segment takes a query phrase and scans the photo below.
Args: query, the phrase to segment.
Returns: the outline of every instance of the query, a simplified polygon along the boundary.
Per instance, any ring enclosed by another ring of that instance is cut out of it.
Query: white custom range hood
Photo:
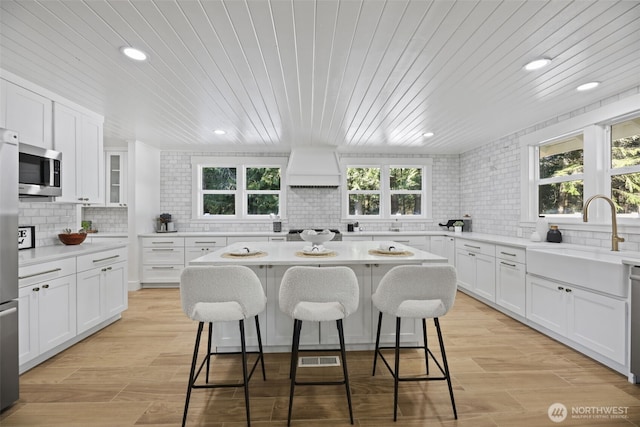
[[[295,148],[292,149],[286,171],[287,185],[291,187],[339,187],[341,180],[341,174],[338,160],[336,152],[330,149],[322,148]]]

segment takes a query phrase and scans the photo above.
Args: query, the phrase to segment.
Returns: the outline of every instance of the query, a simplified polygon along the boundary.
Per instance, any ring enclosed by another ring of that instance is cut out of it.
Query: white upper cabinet
[[[57,102],[54,105],[54,148],[62,153],[62,196],[55,201],[91,204],[104,204],[103,122],[101,118],[89,116]]]
[[[123,151],[109,151],[105,151],[106,173],[106,206],[123,207],[127,206],[127,153]]]
[[[20,137],[20,142],[45,148],[52,149],[52,100],[0,78],[0,126],[18,132]]]

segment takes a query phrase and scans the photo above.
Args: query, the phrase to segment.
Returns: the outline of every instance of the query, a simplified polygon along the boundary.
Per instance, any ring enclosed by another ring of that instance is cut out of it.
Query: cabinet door
[[[81,333],[97,325],[104,320],[104,310],[102,306],[103,297],[102,299],[101,285],[103,272],[101,268],[95,268],[77,274],[77,332]]]
[[[19,364],[21,365],[38,356],[39,352],[38,314],[38,300],[39,286],[27,286],[19,289],[18,303],[19,323]]]
[[[76,147],[79,162],[77,164],[77,183],[83,202],[88,203],[102,204],[105,202],[104,195],[103,125],[102,121],[95,118],[84,116],[82,120],[82,139],[81,144]]]
[[[104,300],[105,304],[104,309],[104,319],[117,315],[128,308],[127,262],[122,261],[103,268],[106,270],[103,274]]]
[[[495,303],[495,258],[484,254],[476,254],[475,258],[476,266],[476,276],[474,290],[477,294]]]
[[[345,344],[370,343],[372,335],[372,325],[371,282],[370,277],[372,268],[364,265],[346,265],[354,271],[358,279],[359,291],[359,303],[357,311],[353,313],[343,320],[343,325]],[[325,344],[329,343],[334,344],[339,344],[336,322],[322,322],[320,329],[320,343]]]
[[[565,286],[555,282],[532,276],[527,276],[526,283],[527,288],[526,303],[527,308],[526,317],[530,320],[552,331],[566,336],[566,319]]]
[[[275,265],[273,268],[273,279],[269,284],[267,290],[267,295],[268,299],[271,303],[267,306],[267,324],[268,336],[267,338],[269,345],[282,345],[291,346],[292,342],[293,328],[293,320],[286,314],[281,311],[278,304],[280,286],[284,273],[290,266],[283,266]],[[303,322],[300,341],[300,345],[315,345],[319,344],[319,322]]]
[[[475,287],[476,271],[475,254],[463,249],[456,249],[456,263],[458,286],[465,289],[471,290]]]
[[[80,113],[56,102],[54,105],[54,148],[62,153],[62,196],[55,198],[59,202],[77,203],[81,201],[81,196],[78,192],[76,176],[76,170],[77,158],[76,147],[80,144],[82,131],[82,117]]]
[[[525,282],[525,269],[524,264],[502,260],[497,260],[496,269],[496,303],[518,315],[525,316],[525,303],[526,299]]]
[[[0,80],[0,96],[2,97],[0,105],[2,120],[2,127],[19,132],[21,142],[49,149],[53,149],[52,140],[52,101],[27,89],[4,80]]]
[[[413,319],[403,319],[401,323],[401,336],[400,341],[404,343],[417,343],[421,341],[422,332],[421,321]],[[395,336],[396,318],[390,315],[384,315],[383,318],[381,330],[380,342],[386,344],[391,343],[395,343]],[[382,277],[395,265],[377,264],[373,264],[371,268],[371,294],[375,293]],[[371,321],[372,327],[372,338],[375,343],[375,336],[377,332],[378,318],[380,313],[372,304],[372,317]]]
[[[623,365],[626,363],[626,327],[627,309],[625,301],[574,288],[569,288],[568,299],[569,308],[567,334],[568,338],[589,348]]]
[[[239,325],[238,321],[230,322],[218,322],[214,324],[214,333],[213,333],[215,345],[219,347],[232,347],[241,348]],[[244,324],[246,345],[258,349],[257,332],[255,326],[255,321],[253,317],[245,320]],[[256,273],[262,284],[266,296],[266,285],[269,281],[268,277],[273,271],[272,266],[260,265],[248,266]],[[261,333],[261,337],[263,346],[267,345],[266,332],[266,310],[258,315]]]
[[[76,275],[72,275],[46,282],[40,285],[38,310],[39,312],[39,344],[40,353],[43,353],[59,345],[76,336]]]
[[[115,152],[111,151],[105,151],[106,171],[106,192],[105,197],[107,206],[118,207],[123,207],[127,205],[127,153],[119,151]]]
[[[441,256],[446,257],[447,255],[445,251],[445,236],[431,236],[430,239],[430,252],[437,255]]]

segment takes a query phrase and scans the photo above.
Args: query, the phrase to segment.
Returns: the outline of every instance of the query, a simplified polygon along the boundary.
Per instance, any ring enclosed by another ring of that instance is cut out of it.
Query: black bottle
[[[547,239],[546,237],[547,242],[560,243],[562,242],[562,235],[560,231],[558,230],[558,226],[554,225],[552,225],[547,233]]]

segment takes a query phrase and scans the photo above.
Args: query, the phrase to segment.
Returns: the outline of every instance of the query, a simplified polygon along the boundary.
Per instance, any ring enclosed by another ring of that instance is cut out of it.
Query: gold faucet
[[[589,198],[585,203],[583,209],[583,222],[588,222],[588,208],[590,203],[595,199],[599,198],[603,199],[607,201],[611,207],[612,227],[612,251],[619,251],[618,246],[618,242],[624,242],[625,240],[617,234],[617,228],[616,209],[613,201],[609,198],[601,194],[597,194]]]

